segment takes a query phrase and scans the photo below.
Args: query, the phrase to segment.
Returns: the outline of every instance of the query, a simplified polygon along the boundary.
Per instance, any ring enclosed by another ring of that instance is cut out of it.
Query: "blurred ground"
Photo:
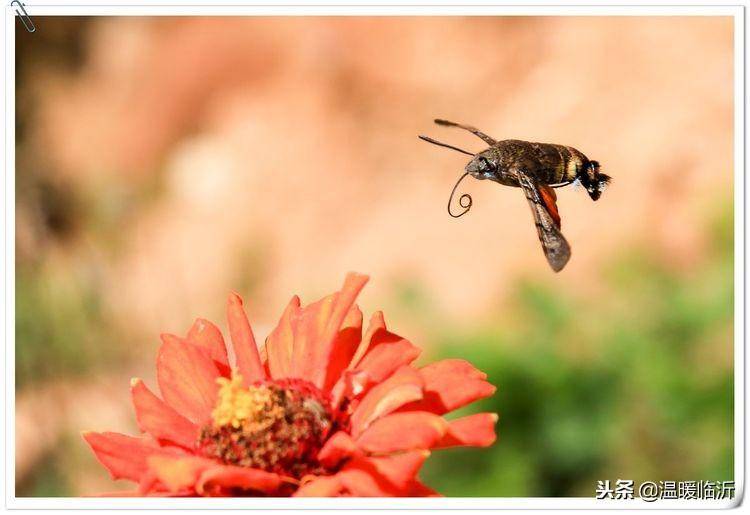
[[[17,463],[18,495],[82,495],[113,488],[76,436],[81,428],[133,430],[127,386],[130,375],[151,379],[159,332],[183,332],[197,315],[223,323],[223,304],[230,289],[243,293],[257,334],[266,335],[293,292],[309,301],[338,287],[348,269],[373,276],[361,302],[366,312],[383,308],[395,328],[435,354],[471,355],[499,387],[500,441],[490,453],[494,469],[481,487],[442,480],[442,490],[453,495],[591,495],[597,474],[624,475],[731,474],[732,270],[732,20],[717,18],[75,18],[39,18],[37,34],[17,29]],[[564,230],[574,254],[564,273],[552,275],[544,259],[521,192],[475,181],[463,183],[475,200],[471,213],[456,221],[444,212],[449,192],[466,161],[465,156],[425,144],[415,137],[421,133],[477,151],[484,144],[470,135],[431,124],[435,116],[475,125],[497,139],[514,138],[573,145],[601,163],[614,182],[598,203],[570,187],[558,192]],[[698,454],[668,467],[657,455],[686,420],[706,420],[707,429],[676,450]],[[570,371],[524,400],[527,411],[545,410],[551,418],[529,419],[516,397],[549,372],[536,369],[562,345],[573,347],[551,370]],[[686,405],[678,418],[645,430],[637,420],[651,411],[685,398],[686,390],[723,408],[715,412],[700,403]],[[612,388],[592,387],[602,398],[587,406],[577,367],[584,367]],[[570,308],[558,324],[554,308],[527,306],[527,290]],[[663,368],[643,367],[622,355],[653,348]],[[577,411],[575,422],[553,430],[558,399]],[[609,421],[592,437],[586,433],[592,415]],[[646,432],[651,449],[626,449]],[[605,363],[610,352],[622,363],[617,372]],[[671,390],[648,379],[674,377]],[[425,472],[440,483],[440,461]],[[572,435],[571,445],[554,447],[559,435]],[[531,333],[538,342],[532,350],[521,343]],[[618,448],[602,435],[618,433]],[[648,283],[634,293],[636,278]]]

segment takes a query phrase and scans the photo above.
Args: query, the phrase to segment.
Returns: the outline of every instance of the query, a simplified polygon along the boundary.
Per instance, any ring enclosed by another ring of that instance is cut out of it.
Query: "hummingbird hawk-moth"
[[[465,172],[455,184],[448,202],[448,213],[456,219],[469,211],[472,205],[472,198],[467,194],[462,194],[458,203],[464,210],[456,214],[451,209],[451,204],[459,183],[468,175],[480,180],[488,179],[507,186],[519,187],[523,190],[532,212],[540,241],[545,255],[552,269],[557,273],[565,266],[571,255],[570,245],[561,233],[561,219],[557,208],[555,188],[578,182],[585,188],[592,200],[597,201],[612,178],[600,172],[599,162],[589,159],[581,152],[571,146],[530,142],[519,140],[496,140],[473,127],[444,120],[436,119],[435,124],[464,129],[474,134],[490,145],[487,149],[475,154],[422,135],[418,136],[425,141],[470,155],[473,159],[465,166]]]

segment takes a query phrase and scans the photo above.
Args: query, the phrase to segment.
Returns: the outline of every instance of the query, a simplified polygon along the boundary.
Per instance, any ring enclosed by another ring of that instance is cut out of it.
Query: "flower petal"
[[[337,431],[334,435],[329,438],[319,452],[317,457],[320,463],[327,468],[332,469],[342,461],[346,459],[361,453],[357,445],[348,433],[341,431]]]
[[[150,439],[142,437],[134,437],[118,433],[110,432],[99,433],[95,432],[84,432],[82,436],[91,448],[97,459],[109,472],[113,479],[126,479],[138,481],[147,469],[147,457],[158,454],[162,455],[177,454],[173,451],[163,449]]]
[[[306,306],[299,311],[294,323],[294,344],[290,372],[290,376],[305,379],[312,381],[314,373],[311,364],[316,358],[316,346],[321,343],[322,337],[333,309],[337,294],[333,294]]]
[[[268,337],[265,345],[267,356],[267,360],[270,376],[275,379],[290,377],[292,357],[294,345],[294,323],[299,315],[300,309],[300,299],[295,295],[287,306],[278,324],[273,330]]]
[[[338,496],[344,488],[340,476],[337,474],[332,476],[320,476],[302,484],[293,495],[297,497],[331,497]]]
[[[144,491],[140,489],[135,489],[137,490],[108,492],[96,494],[93,497],[145,497],[143,496],[152,497],[176,497],[183,496],[186,494],[180,493],[174,493],[163,491]]]
[[[395,497],[401,495],[397,488],[386,480],[371,466],[358,466],[343,470],[336,475],[341,483],[343,491],[349,496],[364,497]]]
[[[459,446],[467,446],[486,447],[491,445],[496,441],[495,426],[498,419],[497,414],[491,413],[480,413],[452,420],[448,424],[448,431],[435,447],[441,448]]]
[[[341,328],[334,341],[331,353],[323,389],[325,391],[330,391],[341,376],[342,372],[348,368],[355,353],[361,341],[363,316],[359,307],[355,304],[350,309],[344,320]]]
[[[382,311],[377,311],[372,314],[368,324],[367,330],[351,361],[351,368],[355,368],[359,363],[372,344],[375,335],[383,331],[387,331],[383,313]]]
[[[366,372],[371,382],[377,383],[382,381],[403,365],[409,364],[418,357],[420,350],[405,339],[387,330],[381,313],[377,312],[373,317],[364,342],[366,350],[353,370]],[[353,363],[357,359],[356,354]]]
[[[343,399],[354,399],[361,395],[372,382],[366,372],[360,371],[345,370],[330,392],[331,394],[331,406],[335,409],[339,408]]]
[[[428,487],[419,481],[418,480],[414,480],[409,487],[409,491],[408,495],[411,497],[440,497],[440,494],[434,490]]]
[[[348,273],[341,291],[320,300],[303,309],[296,327],[291,375],[297,377],[308,380],[319,388],[323,388],[334,345],[335,340],[347,315],[352,307],[357,296],[368,280],[367,276],[354,273]]]
[[[404,493],[409,490],[419,470],[424,462],[431,453],[425,450],[414,450],[387,456],[371,457],[354,460],[345,466],[344,470],[358,466],[365,460],[372,465],[379,475],[384,478],[392,485]]]
[[[410,409],[430,411],[437,414],[443,414],[454,410],[482,398],[492,395],[497,389],[486,380],[486,375],[477,369],[467,361],[459,359],[447,359],[427,365],[419,370],[424,382],[424,399],[404,408]]]
[[[447,432],[448,424],[442,417],[426,412],[399,412],[384,417],[375,421],[357,440],[357,444],[366,452],[377,453],[387,453],[417,449],[428,449],[434,446]]]
[[[376,312],[371,318],[367,331],[351,360],[349,370],[343,372],[341,376],[332,389],[332,406],[337,407],[344,398],[354,398],[374,384],[382,381],[403,365],[407,365],[418,357],[420,350],[409,342],[387,330],[382,312]]]
[[[218,387],[215,379],[221,375],[216,366],[205,350],[198,347],[173,335],[162,335],[163,343],[158,352],[157,359],[157,379],[164,400],[179,413],[193,422],[200,424],[208,418],[216,403]]]
[[[259,380],[265,379],[265,374],[252,330],[244,310],[242,298],[237,293],[233,293],[228,297],[227,310],[228,324],[238,369],[243,378],[244,385],[248,385]]]
[[[199,477],[205,470],[215,466],[214,462],[210,460],[193,456],[178,457],[162,456],[150,456],[147,461],[149,470],[153,475],[153,478],[163,485],[168,491],[173,493],[194,491]]]
[[[362,359],[372,343],[373,336],[379,332],[386,330],[385,325],[385,318],[382,311],[377,311],[370,316],[370,320],[367,324],[367,330],[352,358],[349,368],[355,368]]]
[[[109,498],[126,497],[130,498],[131,497],[142,497],[143,493],[138,490],[129,490],[127,491],[119,491],[99,493],[94,495],[94,497],[104,497]]]
[[[387,379],[373,387],[364,397],[355,410],[351,417],[352,436],[356,438],[375,420],[394,411],[407,403],[421,399],[423,383],[422,379],[418,372],[409,366],[403,366]]]
[[[227,351],[224,339],[218,327],[208,320],[198,318],[194,323],[187,335],[187,340],[194,344],[207,350],[212,359],[221,365],[229,367]]]
[[[150,391],[141,379],[134,378],[131,382],[131,395],[139,428],[157,439],[168,440],[184,447],[192,447],[198,436],[199,431],[197,426],[181,415]]]
[[[219,465],[206,470],[200,477],[196,485],[197,492],[202,495],[218,494],[227,490],[239,489],[240,490],[260,492],[269,494],[278,490],[282,482],[281,477],[277,474],[258,469],[227,465]]]
[[[415,450],[391,456],[357,458],[347,463],[337,475],[344,487],[352,496],[406,496],[411,493],[416,474],[430,452],[422,450]]]
[[[363,456],[360,452],[349,447],[354,444],[345,432],[339,432],[328,441],[339,439],[338,449],[344,449],[343,453],[348,453],[353,459],[346,464],[341,471],[333,476],[315,478],[298,489],[294,496],[338,496],[344,489],[349,495],[362,496],[386,496],[409,495],[412,490],[416,474],[430,452],[419,450],[400,453],[392,456],[372,457]],[[321,453],[331,457],[337,454],[335,450],[331,452]]]

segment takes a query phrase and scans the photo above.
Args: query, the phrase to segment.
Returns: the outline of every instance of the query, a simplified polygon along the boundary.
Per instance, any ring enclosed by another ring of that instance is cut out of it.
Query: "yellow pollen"
[[[318,462],[317,455],[335,424],[327,398],[312,384],[296,379],[288,379],[255,382],[249,386],[244,386],[242,377],[234,372],[231,377],[217,379],[218,388],[216,404],[211,414],[211,420],[201,428],[196,443],[196,449],[202,456],[220,461],[226,464],[261,469],[297,479],[309,474],[315,474],[326,469]]]
[[[257,421],[261,419],[272,400],[272,393],[268,388],[256,387],[245,388],[242,384],[242,375],[232,373],[231,379],[223,378],[218,378],[219,389],[217,405],[212,412],[212,417],[215,427],[219,427],[231,425],[235,429],[240,428],[246,421]]]

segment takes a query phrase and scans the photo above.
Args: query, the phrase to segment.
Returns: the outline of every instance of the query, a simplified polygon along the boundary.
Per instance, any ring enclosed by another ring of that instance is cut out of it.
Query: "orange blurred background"
[[[396,331],[429,349],[431,317],[416,317],[398,301],[417,287],[442,324],[482,324],[500,317],[519,276],[543,282],[553,292],[598,299],[607,288],[597,270],[635,242],[650,247],[673,268],[689,274],[707,253],[706,213],[733,198],[733,39],[731,18],[686,17],[246,18],[40,17],[35,35],[17,28],[17,162],[16,249],[19,293],[18,311],[31,317],[30,326],[56,327],[38,338],[47,342],[69,333],[86,346],[50,361],[23,358],[32,352],[20,334],[17,343],[17,481],[21,493],[41,495],[35,473],[52,459],[80,471],[65,478],[65,495],[90,494],[113,487],[85,450],[70,457],[49,454],[64,441],[79,448],[78,429],[134,430],[127,387],[130,375],[151,380],[159,332],[183,333],[198,315],[224,324],[223,307],[228,291],[241,292],[257,335],[264,338],[294,292],[309,302],[338,287],[349,269],[372,275],[360,302],[366,314],[382,307]],[[523,139],[572,145],[599,162],[614,182],[597,203],[573,187],[557,190],[564,231],[574,256],[564,271],[554,276],[545,262],[524,197],[519,190],[466,180],[461,187],[475,198],[471,212],[457,221],[447,215],[444,204],[468,158],[417,140],[420,133],[478,152],[485,144],[467,133],[431,124],[438,117],[474,125],[497,139]],[[70,327],[65,309],[81,311],[80,321]],[[731,345],[725,339],[723,366],[731,368]]]

